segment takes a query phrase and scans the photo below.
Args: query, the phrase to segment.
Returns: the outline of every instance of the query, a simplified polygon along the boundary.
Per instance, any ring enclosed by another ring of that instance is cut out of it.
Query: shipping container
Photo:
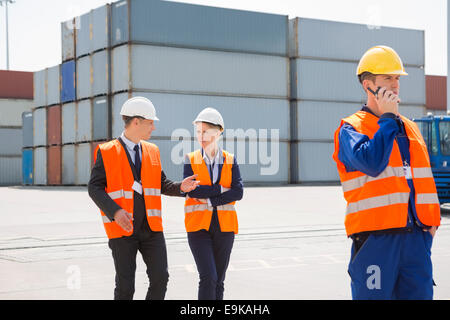
[[[93,99],[93,109],[92,113],[93,117],[92,124],[92,140],[104,140],[108,139],[111,125],[110,124],[109,114],[110,110],[108,96],[100,96]]]
[[[91,26],[92,34],[91,32],[90,52],[94,52],[100,50],[110,47],[109,41],[110,31],[110,3],[95,9],[91,10]]]
[[[77,25],[76,26],[76,57],[78,58],[86,55],[90,53],[90,38],[91,32],[90,28],[91,20],[91,16],[90,11],[84,14],[83,14],[76,18]]]
[[[33,133],[34,131],[33,137],[34,135],[33,142],[34,146],[46,146],[47,144],[47,123],[46,125],[47,119],[47,108],[39,108],[33,110]]]
[[[62,61],[65,62],[75,58],[76,43],[76,39],[75,34],[78,20],[75,17],[69,20],[61,23],[61,37],[62,57]]]
[[[22,113],[22,135],[23,139],[22,146],[25,147],[33,147],[34,145],[33,139],[34,134],[33,129],[33,114],[31,111],[27,111]]]
[[[18,156],[0,156],[0,185],[20,185],[22,180],[22,155]]]
[[[447,76],[437,76],[425,75],[426,87],[426,107],[429,109],[438,110],[442,110],[447,111]]]
[[[169,47],[161,47],[145,45],[125,45],[115,48],[112,52],[112,92],[129,91],[174,92],[235,96],[283,98],[289,97],[288,58],[274,56],[201,50]]]
[[[226,51],[246,52],[273,55],[287,56],[288,20],[287,16],[272,14],[220,8],[165,1],[133,0],[129,1],[119,1],[111,4],[112,12],[112,45],[116,46],[123,43],[134,42],[154,44],[168,46],[188,47]]]
[[[77,106],[77,114],[76,119],[77,117],[76,136],[76,142],[84,142],[92,140],[92,100],[90,99],[78,101]]]
[[[76,65],[74,59],[66,62],[62,63],[61,68],[61,103],[73,101],[76,99],[76,74],[75,69]]]
[[[34,99],[33,104],[34,107],[42,107],[47,105],[47,69],[46,69],[35,72],[34,71],[33,80],[33,95]]]
[[[123,103],[131,96],[143,96],[150,99],[156,108],[156,113],[160,121],[156,122],[156,129],[151,136],[158,137],[169,137],[173,136],[194,137],[194,128],[192,122],[200,111],[207,107],[212,107],[216,109],[222,114],[225,124],[225,130],[233,130],[237,133],[241,132],[250,137],[259,136],[265,132],[270,136],[271,129],[277,131],[280,140],[290,140],[289,115],[289,101],[285,99],[272,99],[212,96],[156,93],[140,92],[131,93],[122,93],[114,95],[112,99],[112,137],[119,137],[124,128],[124,124],[120,112]]]
[[[60,65],[55,66],[50,68],[47,68],[47,105],[52,105],[59,104],[60,102],[60,78],[61,80],[60,71]]]
[[[332,158],[332,155],[334,151],[334,142],[301,142],[296,145],[298,151],[297,156],[297,163],[291,163],[291,166],[297,166],[298,173],[294,182],[334,182],[339,180],[336,164]]]
[[[399,110],[400,114],[410,119],[419,118],[420,118],[426,115],[426,111],[427,113],[425,106],[411,106],[399,104]]]
[[[62,144],[75,143],[76,139],[76,115],[77,111],[75,102],[70,102],[72,103],[63,104],[61,112],[62,132]]]
[[[47,145],[59,145],[62,143],[61,130],[61,108],[60,104],[55,106],[49,107],[47,110]]]
[[[442,110],[430,109],[426,109],[425,114],[431,113],[433,115],[437,115],[435,116],[442,115],[449,115],[447,110]],[[417,118],[419,118],[418,116]]]
[[[92,96],[92,82],[93,84],[92,78],[91,59],[91,55],[88,55],[77,59],[76,64],[76,71],[77,85],[76,89],[77,95],[77,99],[81,99],[88,98]]]
[[[373,26],[369,24],[358,24],[302,18],[294,18],[289,21],[289,37],[290,57],[302,57],[332,60],[349,61],[358,62],[364,53],[370,48],[377,45],[385,45],[393,48],[400,56],[404,64],[411,66],[419,67],[424,66],[425,58],[425,50],[424,31],[420,30],[407,29],[379,26]]]
[[[108,141],[94,141],[92,142],[91,143],[91,169],[94,165],[96,160],[96,152],[95,152],[97,147],[101,144],[106,142]]]
[[[335,130],[339,127],[341,119],[349,116],[358,111],[362,108],[362,104],[350,103],[329,102],[309,101],[292,101],[291,105],[296,115],[293,119],[295,125],[296,118],[297,133],[292,136],[292,140],[333,140]],[[422,116],[426,113],[424,106],[410,106],[399,104],[399,113],[408,118],[417,118]]]
[[[110,28],[109,23],[109,12],[110,4],[105,5],[94,9],[76,18],[77,22],[77,30],[76,35],[77,47],[76,54],[77,58],[81,57],[96,51],[104,49],[109,47],[109,32]]]
[[[0,127],[0,156],[20,156],[21,152],[23,139],[22,132],[22,128],[18,127]]]
[[[92,61],[91,59],[92,64],[91,69],[92,67],[92,88],[91,90],[92,96],[95,96],[107,94],[110,92],[109,85],[109,66],[108,62],[109,56],[109,50],[103,50],[92,54]]]
[[[76,172],[75,185],[87,185],[89,181],[92,166],[91,165],[92,154],[91,149],[91,143],[82,143],[76,145]]]
[[[62,184],[65,185],[74,185],[75,183],[76,166],[75,162],[76,158],[76,147],[73,143],[69,145],[63,145],[62,148]]]
[[[356,76],[357,63],[306,59],[296,59],[291,61],[291,93],[293,99],[325,101],[365,103],[367,96],[363,89]],[[400,78],[400,96],[402,103],[410,105],[425,105],[425,80],[424,69],[414,67],[405,68],[408,75]]]
[[[31,111],[33,103],[33,101],[28,99],[15,99],[9,98],[11,99],[0,99],[0,126],[22,126],[22,120],[21,116],[23,112],[27,111]]]
[[[47,148],[45,147],[39,147],[32,149],[34,150],[33,159],[34,165],[33,176],[34,174],[33,180],[34,178],[33,183],[36,185],[47,185]]]
[[[237,160],[240,168],[240,172],[244,183],[266,183],[285,184],[289,183],[289,142],[259,141],[245,141],[219,140],[219,146],[231,153],[235,154]],[[186,154],[200,148],[196,141],[190,140],[175,141],[174,140],[149,140],[159,147],[162,167],[167,177],[172,180],[180,181],[183,177],[183,165]]]
[[[50,146],[47,150],[47,165],[48,163],[47,172],[47,181],[48,185],[60,185],[61,183],[61,146]]]
[[[33,149],[29,148],[25,149],[23,149],[22,154],[22,184],[25,185],[32,185],[33,183]]]
[[[0,98],[26,99],[33,99],[33,72],[12,71],[8,70],[0,70]]]

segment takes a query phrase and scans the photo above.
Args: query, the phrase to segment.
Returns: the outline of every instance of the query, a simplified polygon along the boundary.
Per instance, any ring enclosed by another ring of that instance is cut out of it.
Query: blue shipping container
[[[75,69],[75,61],[71,60],[66,62],[61,65],[61,102],[63,103],[73,101],[76,99],[76,92]]]
[[[33,150],[31,149],[23,149],[22,154],[22,173],[23,185],[32,185],[33,183]]]

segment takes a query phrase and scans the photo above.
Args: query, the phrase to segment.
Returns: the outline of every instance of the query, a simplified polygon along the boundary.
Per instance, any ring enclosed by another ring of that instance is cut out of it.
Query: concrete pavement
[[[236,237],[225,285],[225,299],[351,299],[350,279],[346,271],[352,242],[346,237],[343,225],[345,206],[340,186],[283,186],[279,187],[245,187],[243,200],[237,204],[240,232]],[[1,187],[0,192],[2,207],[0,218],[0,299],[112,299],[114,286],[114,269],[111,254],[97,208],[88,196],[86,187]],[[166,299],[196,299],[198,280],[195,264],[188,246],[184,227],[183,198],[163,196],[163,220],[167,245],[170,277]],[[450,277],[447,272],[450,261],[450,218],[444,215],[432,249],[434,265],[435,299],[450,299]],[[138,253],[135,299],[144,299],[148,285],[144,263]]]

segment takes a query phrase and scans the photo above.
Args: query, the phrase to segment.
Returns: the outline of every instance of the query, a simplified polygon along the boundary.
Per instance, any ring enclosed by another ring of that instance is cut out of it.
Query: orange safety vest
[[[106,178],[107,182],[106,191],[111,198],[123,209],[133,215],[134,205],[134,192],[132,188],[135,180],[125,150],[119,140],[115,139],[106,143],[100,144],[96,149],[94,155],[96,159],[98,147],[100,149],[106,174]],[[142,151],[141,172],[141,181],[146,210],[147,220],[152,231],[163,231],[161,212],[161,167],[159,150],[156,145],[141,140]],[[109,239],[118,238],[125,236],[130,236],[134,231],[127,232],[120,227],[115,221],[112,221],[100,210],[106,233]]]
[[[213,207],[210,207],[206,204],[186,196],[185,204],[184,208],[185,212],[185,226],[187,232],[195,232],[203,229],[208,230],[210,225],[213,211]],[[238,222],[235,207],[235,201],[224,205],[217,206],[217,211],[220,228],[222,232],[231,232],[238,233]],[[200,150],[197,150],[188,154],[193,173],[198,175],[197,179],[200,181],[200,185],[212,185],[210,175],[206,163],[205,163]],[[235,156],[223,150],[223,154],[224,162],[222,167],[221,176],[219,183],[222,187],[231,188],[232,178],[232,168]]]
[[[410,189],[406,179],[399,147],[395,140],[388,164],[384,171],[376,177],[369,176],[359,171],[347,172],[344,164],[338,159],[339,147],[339,132],[344,123],[350,124],[356,131],[365,135],[372,139],[379,128],[378,122],[379,118],[367,112],[360,111],[343,120],[335,133],[335,151],[332,157],[336,162],[345,198],[347,202],[347,210],[345,220],[346,232],[348,236],[356,233],[405,227],[407,222],[408,208]],[[415,205],[418,218],[423,225],[430,226],[440,226],[440,207],[426,145],[416,124],[401,115],[410,144],[412,178],[415,190]]]

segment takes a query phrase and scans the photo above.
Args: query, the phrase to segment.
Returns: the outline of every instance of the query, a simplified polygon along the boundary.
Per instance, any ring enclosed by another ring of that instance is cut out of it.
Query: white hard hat
[[[134,97],[127,100],[122,106],[120,113],[120,115],[132,117],[139,116],[149,120],[160,120],[156,116],[156,111],[154,106],[152,102],[148,99],[144,97],[138,96],[139,97]]]
[[[201,111],[193,122],[194,124],[197,122],[205,122],[221,126],[222,129],[224,129],[224,123],[223,119],[221,115],[216,109],[209,107],[207,107]]]

